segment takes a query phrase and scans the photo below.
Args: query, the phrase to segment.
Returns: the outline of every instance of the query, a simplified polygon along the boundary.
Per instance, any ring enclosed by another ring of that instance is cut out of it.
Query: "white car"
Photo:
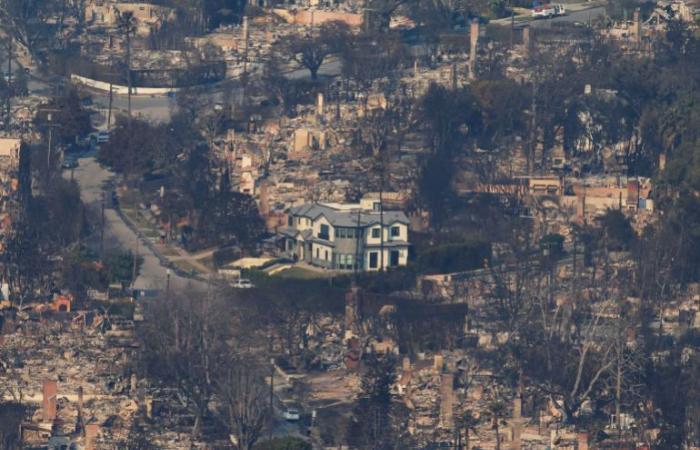
[[[244,289],[253,288],[254,286],[252,282],[248,279],[242,278],[240,278],[234,282],[232,286],[235,288],[239,288]]]
[[[292,408],[290,408],[283,412],[283,418],[288,421],[296,421],[300,420],[300,414],[299,410]]]
[[[558,16],[562,16],[566,14],[565,6],[562,4],[547,4],[543,5],[538,5],[533,9],[532,14],[533,19],[546,18],[550,18]]]

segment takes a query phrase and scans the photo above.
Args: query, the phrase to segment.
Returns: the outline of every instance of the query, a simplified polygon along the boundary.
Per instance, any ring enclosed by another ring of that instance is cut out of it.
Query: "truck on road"
[[[532,15],[533,19],[545,19],[565,15],[566,11],[563,4],[536,4],[532,11]]]

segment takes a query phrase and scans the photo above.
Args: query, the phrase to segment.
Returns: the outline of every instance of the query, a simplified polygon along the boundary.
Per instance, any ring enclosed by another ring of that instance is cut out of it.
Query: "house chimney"
[[[640,190],[640,184],[638,180],[629,180],[627,184],[627,206],[632,205],[635,209],[639,206]]]
[[[319,92],[317,95],[317,108],[316,113],[319,119],[323,116],[324,110],[324,97],[323,93]]]
[[[131,397],[135,398],[137,394],[137,389],[138,385],[137,378],[135,373],[130,374],[130,388],[129,392]]]
[[[99,424],[92,423],[85,426],[85,441],[84,450],[96,450],[96,443],[100,428]]]
[[[83,412],[83,390],[82,386],[79,386],[77,396],[78,394],[78,409],[75,427],[75,432],[80,434],[84,433]]]
[[[57,397],[57,381],[53,380],[47,380],[43,382],[42,391],[43,398],[42,402],[43,412],[43,419],[46,421],[53,421],[56,417],[56,413],[57,405],[56,407]]]
[[[440,421],[439,423],[442,428],[448,429],[452,429],[454,424],[453,421],[453,412],[454,394],[453,390],[454,376],[452,373],[443,373],[440,377]]]
[[[354,331],[360,318],[361,300],[360,290],[358,286],[353,283],[352,288],[345,294],[345,326],[347,331]]]
[[[82,386],[78,386],[78,414],[82,414],[84,403],[84,394]]]
[[[633,35],[637,44],[641,43],[642,34],[642,30],[640,16],[640,8],[636,8],[633,14]]]
[[[522,44],[525,50],[526,54],[529,53],[531,42],[531,35],[530,37],[531,30],[529,26],[525,26],[522,30]]]
[[[149,396],[148,395],[145,399],[146,413],[146,418],[151,419],[153,418],[153,397]]]
[[[577,450],[588,450],[589,448],[589,437],[587,432],[581,432],[577,434]]]
[[[470,24],[470,48],[469,71],[469,77],[474,80],[476,73],[476,64],[478,45],[480,29],[478,20],[472,20]]]
[[[522,445],[521,435],[522,433],[522,400],[519,394],[514,398],[513,405],[513,418],[511,422],[512,434],[511,450],[520,450]]]
[[[260,213],[265,219],[270,213],[269,190],[269,184],[267,179],[262,179],[259,184],[259,207]]]
[[[433,369],[437,374],[442,373],[442,372],[444,368],[444,359],[442,355],[438,354],[434,355]]]

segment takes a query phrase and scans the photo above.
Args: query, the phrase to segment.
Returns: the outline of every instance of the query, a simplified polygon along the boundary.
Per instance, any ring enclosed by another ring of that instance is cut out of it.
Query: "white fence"
[[[180,89],[172,87],[161,88],[132,87],[131,91],[132,96],[140,96],[167,95],[178,91]],[[110,88],[110,83],[99,81],[73,74],[72,73],[71,78],[73,82],[90,88],[102,91],[109,92]],[[128,87],[116,84],[112,84],[112,92],[117,95],[128,95]]]

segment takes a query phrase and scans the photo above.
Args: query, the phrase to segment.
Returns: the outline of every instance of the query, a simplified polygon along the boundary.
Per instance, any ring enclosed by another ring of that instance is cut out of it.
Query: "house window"
[[[373,210],[376,211],[380,211],[381,209],[381,203],[379,202],[373,202]]]
[[[354,262],[354,255],[350,254],[339,254],[337,257],[337,264],[339,269],[344,270],[352,270]]]
[[[380,238],[380,228],[373,228],[371,232],[371,236],[376,239]]]
[[[336,237],[342,239],[351,239],[355,238],[355,229],[351,228],[347,228],[339,227],[341,228],[336,228]]]
[[[324,258],[327,262],[329,259],[328,250],[325,250],[325,254]]]
[[[378,253],[376,252],[370,252],[369,255],[369,268],[372,269],[376,269],[378,266]]]
[[[293,226],[293,219],[290,215],[288,218],[288,226],[291,227]]]
[[[400,253],[398,250],[392,250],[390,253],[390,266],[395,267],[399,265],[399,261]]]
[[[319,248],[316,248],[316,259],[319,259],[320,257],[320,252]]]
[[[398,226],[392,226],[391,229],[391,236],[392,238],[396,238],[400,236],[400,227]]]
[[[325,224],[321,224],[318,236],[318,238],[326,240],[329,240],[329,226]]]

